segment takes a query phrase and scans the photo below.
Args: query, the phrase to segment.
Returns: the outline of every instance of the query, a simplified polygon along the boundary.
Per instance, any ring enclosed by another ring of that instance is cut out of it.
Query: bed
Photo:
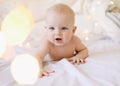
[[[87,59],[85,64],[75,65],[72,64],[65,59],[65,58],[58,61],[50,61],[44,62],[45,68],[46,69],[56,70],[54,74],[53,72],[50,76],[48,76],[42,78],[38,78],[36,82],[34,84],[30,85],[21,85],[16,82],[15,81],[12,76],[10,70],[10,62],[3,59],[0,59],[0,86],[120,86],[120,66],[119,68],[120,62],[120,13],[116,12],[112,12],[106,11],[109,5],[109,0],[84,0],[84,2],[80,1],[82,0],[76,0],[78,1],[71,0],[68,5],[72,5],[72,9],[74,10],[76,14],[75,16],[76,20],[75,23],[78,29],[77,30],[76,35],[80,37],[82,41],[87,47],[89,51],[89,55]],[[36,21],[33,27],[33,29],[27,39],[20,45],[12,46],[15,51],[15,54],[19,54],[28,53],[33,54],[39,49],[40,45],[40,40],[39,40],[44,35],[44,31],[43,27],[44,23],[44,19],[43,17],[39,18],[37,12],[35,13],[34,9],[31,9],[31,11],[34,11],[34,14]],[[29,2],[30,7],[32,2],[35,5],[36,4],[31,1],[31,3]],[[68,3],[67,0],[65,0],[64,4],[65,3]],[[42,32],[39,30],[43,28]],[[13,56],[11,54],[8,58]],[[93,11],[93,7],[94,9],[95,7],[94,12]],[[37,37],[41,37],[39,39]],[[48,2],[47,2],[47,3],[51,4]],[[42,13],[41,16],[43,16]]]

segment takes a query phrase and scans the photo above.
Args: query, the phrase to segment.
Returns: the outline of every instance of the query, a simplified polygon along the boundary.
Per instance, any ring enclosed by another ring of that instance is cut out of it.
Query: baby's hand
[[[39,74],[40,79],[41,78],[45,76],[49,76],[50,74],[56,72],[52,70],[50,71],[51,70],[47,71],[44,71]]]
[[[73,64],[81,64],[79,63],[84,64],[86,62],[85,59],[82,59],[76,56],[72,56],[74,57],[68,58],[66,59]]]

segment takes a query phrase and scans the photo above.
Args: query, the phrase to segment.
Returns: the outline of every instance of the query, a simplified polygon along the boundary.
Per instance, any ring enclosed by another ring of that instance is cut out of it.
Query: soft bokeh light
[[[111,0],[110,3],[112,5],[114,5],[114,2]]]
[[[87,38],[86,36],[85,39],[86,41],[90,39],[88,37]]]
[[[85,38],[83,39],[87,41],[88,40],[90,39],[88,38],[90,31],[88,29],[84,29],[82,32],[82,37]]]
[[[25,45],[25,48],[28,49],[31,47],[30,43],[28,41]]]
[[[22,6],[19,6],[15,8],[9,13],[8,14],[5,18],[2,23],[1,30],[3,33],[6,39],[8,44],[13,45],[19,44],[23,42],[28,35],[30,31],[30,29],[31,29],[34,22],[33,16],[32,15],[30,11],[26,8]]]
[[[97,27],[99,24],[96,22],[94,22],[94,26]]]
[[[97,5],[101,5],[103,3],[101,1],[97,1]]]
[[[89,30],[88,29],[84,29],[83,32],[84,34],[88,35],[89,34]]]
[[[89,20],[93,19],[93,16],[89,15],[85,18],[87,18]]]
[[[40,71],[38,62],[35,58],[35,57],[32,56],[27,54],[24,54],[16,56],[12,63],[11,62],[11,67],[10,65],[12,75],[16,82],[22,85],[26,85],[25,84],[27,85],[34,84],[38,78],[39,71]]]
[[[7,44],[5,39],[2,33],[0,31],[0,58],[2,58],[2,56],[4,53],[7,47]]]

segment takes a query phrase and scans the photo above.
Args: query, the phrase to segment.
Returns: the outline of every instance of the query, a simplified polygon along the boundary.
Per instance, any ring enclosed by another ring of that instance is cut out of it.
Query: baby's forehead
[[[73,18],[70,13],[65,13],[57,11],[52,10],[50,11],[49,12],[46,16],[46,18],[53,18],[51,17],[56,18],[57,17],[59,19],[63,18],[61,19],[65,18],[63,19],[72,19]]]
[[[74,13],[72,9],[68,6],[64,4],[57,4],[49,8],[46,14],[46,18],[48,18],[54,15],[55,16],[59,16],[60,17],[61,16],[66,19],[70,21],[71,21],[72,24],[74,24]]]
[[[70,14],[73,16],[74,16],[74,13],[72,9],[68,6],[64,4],[57,4],[49,8],[47,13],[51,12],[55,12],[61,14],[67,15]]]

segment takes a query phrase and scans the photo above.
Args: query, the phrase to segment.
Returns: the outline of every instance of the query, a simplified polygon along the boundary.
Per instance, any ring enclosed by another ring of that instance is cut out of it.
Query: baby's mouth
[[[60,45],[63,43],[62,38],[58,37],[59,38],[55,38],[55,44]]]
[[[55,40],[59,41],[63,39],[60,38],[56,38]]]

